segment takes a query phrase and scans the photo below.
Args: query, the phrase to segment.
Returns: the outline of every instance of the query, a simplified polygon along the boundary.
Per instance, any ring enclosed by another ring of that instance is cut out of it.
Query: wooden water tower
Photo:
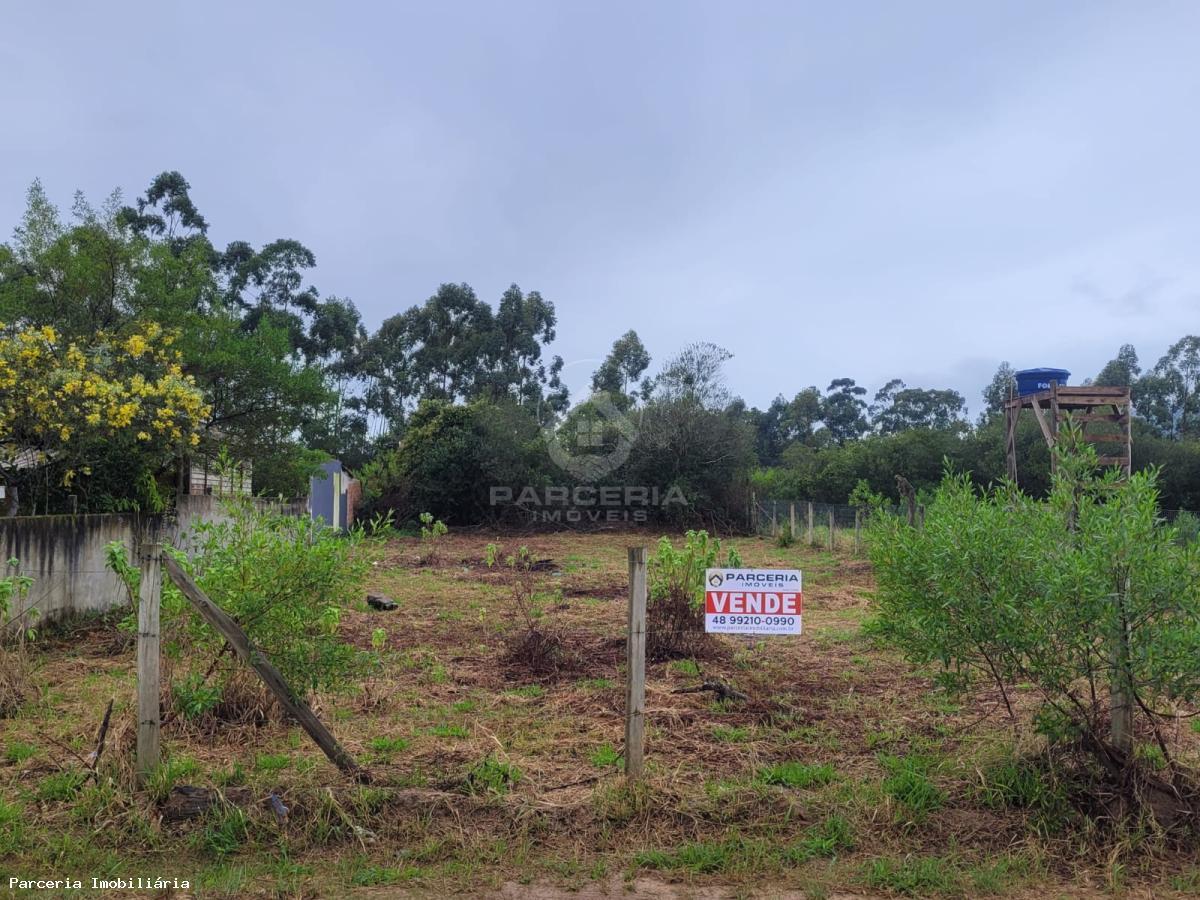
[[[1074,387],[1060,386],[1056,378],[1044,383],[1049,389],[1018,393],[1006,402],[1005,409],[1007,470],[1009,479],[1015,482],[1017,477],[1016,440],[1017,424],[1022,408],[1032,408],[1048,447],[1054,449],[1059,428],[1069,412],[1073,421],[1079,423],[1085,440],[1097,445],[1099,463],[1104,466],[1120,466],[1128,477],[1131,470],[1131,396],[1129,387],[1104,387],[1092,386]],[[1088,428],[1095,423],[1118,426],[1099,431]]]

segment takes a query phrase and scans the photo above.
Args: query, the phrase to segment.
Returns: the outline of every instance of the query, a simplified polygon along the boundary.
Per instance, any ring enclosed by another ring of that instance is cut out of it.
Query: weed
[[[204,827],[199,833],[198,841],[205,851],[220,859],[237,850],[246,840],[248,836],[249,821],[245,813],[237,806],[230,804],[220,804],[209,812]]]
[[[591,679],[584,679],[576,682],[577,687],[587,690],[605,690],[613,688],[615,685],[612,680],[605,678],[595,678]]]
[[[835,779],[835,771],[832,764],[807,764],[796,761],[788,761],[761,769],[757,775],[757,780],[764,784],[798,788],[805,788],[827,784]]]
[[[701,673],[698,663],[693,659],[680,659],[671,662],[670,669],[679,674],[692,677],[699,677]]]
[[[735,837],[719,842],[699,842],[685,844],[673,850],[652,850],[639,853],[633,858],[636,866],[665,870],[682,870],[695,874],[725,873],[740,870],[756,870],[778,860],[773,858],[774,852],[768,843]]]
[[[0,857],[8,857],[18,851],[24,843],[24,814],[22,808],[17,804],[0,800]]]
[[[610,744],[607,743],[600,746],[589,755],[589,759],[594,766],[598,768],[605,769],[612,767],[623,768],[624,764],[623,756]]]
[[[714,739],[719,742],[730,743],[741,743],[750,740],[751,731],[748,727],[740,726],[717,726],[712,729],[712,735]]]
[[[1071,804],[1063,788],[1053,777],[1053,773],[1042,769],[1032,760],[1014,757],[1009,757],[983,770],[983,782],[978,792],[980,802],[986,807],[993,809],[1017,808],[1033,812],[1031,823],[1040,835],[1046,836],[1061,829],[1071,817]]]
[[[36,795],[39,800],[63,802],[73,800],[83,785],[87,777],[84,773],[71,771],[61,771],[44,777],[38,784]]]
[[[976,893],[1001,893],[1010,890],[1022,880],[1029,877],[1035,868],[1028,857],[1009,855],[1005,855],[970,869],[967,874]]]
[[[4,753],[4,758],[7,763],[14,765],[19,765],[37,754],[37,747],[20,741],[12,741],[6,745]]]
[[[427,734],[437,737],[450,738],[465,738],[470,734],[466,726],[444,723],[427,728]]]
[[[505,793],[520,780],[521,774],[518,768],[508,763],[496,759],[494,755],[489,755],[474,766],[468,773],[464,782],[465,791],[469,794],[487,793],[501,795]]]
[[[847,820],[840,816],[831,816],[822,822],[808,829],[803,839],[785,852],[788,862],[799,863],[818,857],[834,857],[841,851],[854,849],[855,844],[852,828]]]
[[[181,681],[172,682],[171,691],[176,709],[187,719],[198,719],[210,713],[221,703],[223,691],[220,686],[205,683],[203,676],[195,673]]]
[[[516,696],[530,698],[539,698],[545,695],[545,688],[537,684],[531,684],[512,689],[508,693]]]
[[[287,754],[257,754],[255,762],[255,770],[259,772],[277,772],[291,767],[292,763],[291,757]]]
[[[246,774],[242,765],[240,762],[236,762],[228,769],[219,770],[213,777],[214,783],[223,787],[241,785],[246,783]]]
[[[869,887],[891,891],[912,896],[927,896],[932,893],[947,892],[956,888],[959,880],[953,863],[945,859],[936,857],[908,857],[902,859],[878,858],[867,864],[864,873],[864,880]]]
[[[185,756],[170,758],[158,766],[151,775],[147,783],[147,790],[152,801],[156,803],[162,803],[167,799],[176,783],[182,779],[192,776],[199,772],[199,767],[195,760]]]
[[[382,755],[388,755],[405,750],[409,745],[409,741],[403,738],[397,737],[378,737],[371,740],[368,746],[376,753]]]
[[[900,803],[910,811],[914,820],[919,821],[928,813],[941,807],[946,799],[943,791],[930,781],[929,773],[932,763],[927,757],[911,754],[900,757],[881,753],[879,761],[887,773],[882,785],[883,792]]]

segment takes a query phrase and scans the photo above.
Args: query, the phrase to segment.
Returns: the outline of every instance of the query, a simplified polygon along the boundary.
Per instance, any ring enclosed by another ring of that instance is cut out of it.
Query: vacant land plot
[[[930,678],[874,644],[862,626],[870,617],[871,572],[864,560],[750,539],[734,540],[746,565],[802,567],[805,574],[804,636],[797,638],[721,638],[701,657],[654,660],[647,665],[648,778],[631,788],[622,776],[624,638],[627,594],[626,547],[654,537],[641,533],[528,536],[453,534],[423,563],[418,540],[394,539],[379,547],[370,590],[396,600],[395,611],[348,610],[340,626],[349,641],[382,650],[380,667],[353,694],[319,696],[317,710],[375,778],[369,786],[347,783],[297,728],[276,720],[202,728],[176,719],[163,728],[167,763],[148,793],[130,795],[127,785],[133,737],[133,652],[104,621],[45,636],[39,649],[36,689],[19,716],[0,723],[0,857],[4,878],[135,877],[185,879],[203,896],[496,893],[511,897],[622,894],[710,896],[981,895],[1195,894],[1200,872],[1189,853],[1141,832],[1112,836],[1080,824],[1070,788],[1037,778],[1036,740],[1014,732],[999,696],[986,690],[959,704],[930,688]],[[553,667],[531,670],[519,640],[528,622],[513,602],[521,579],[502,564],[487,566],[488,543],[499,545],[499,560],[526,545],[536,564],[527,616],[562,641]],[[174,825],[161,819],[182,784],[219,788],[231,804]],[[107,700],[117,698],[110,747],[96,780],[80,774]],[[707,692],[681,692],[713,677],[731,684],[750,699],[720,702]],[[1176,735],[1182,753],[1195,752],[1195,733]]]

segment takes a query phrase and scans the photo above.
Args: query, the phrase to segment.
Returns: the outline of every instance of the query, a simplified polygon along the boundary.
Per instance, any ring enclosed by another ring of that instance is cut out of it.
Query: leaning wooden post
[[[807,501],[807,542],[810,547],[814,544],[814,509],[812,501]]]
[[[644,769],[645,684],[647,574],[646,567],[646,552],[644,547],[632,547],[628,549],[630,594],[627,653],[627,696],[625,730],[625,764],[627,778],[632,781],[641,778]]]
[[[160,606],[161,596],[160,543],[161,517],[138,518],[135,540],[140,576],[137,646],[137,698],[136,773],[139,784],[144,785],[148,777],[159,765],[161,760],[160,739]]]
[[[774,537],[778,536],[778,504],[777,500],[772,500],[771,525],[771,536]]]
[[[861,527],[862,511],[861,507],[855,507],[854,539],[854,552],[857,557],[861,550]]]
[[[834,530],[835,526],[835,516],[833,507],[830,506],[828,520],[828,548],[829,552],[833,552],[835,548]]]

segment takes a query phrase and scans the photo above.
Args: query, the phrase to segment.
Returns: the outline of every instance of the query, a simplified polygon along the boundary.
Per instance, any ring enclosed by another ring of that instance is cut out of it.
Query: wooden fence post
[[[812,501],[807,501],[807,542],[810,547],[814,544],[814,509]]]
[[[834,531],[835,524],[834,511],[833,507],[830,507],[828,521],[829,521],[828,548],[829,552],[833,552],[835,548]]]
[[[778,536],[778,504],[777,500],[772,500],[771,525],[771,536],[774,537]]]
[[[854,536],[854,552],[856,556],[861,552],[861,507],[855,507],[855,513]]]
[[[796,520],[796,511],[794,502],[789,502],[789,519],[790,537],[794,540],[796,536],[797,527]]]
[[[630,594],[627,655],[627,696],[625,730],[625,765],[627,778],[632,781],[641,778],[644,770],[645,686],[646,618],[647,583],[646,552],[644,547],[632,547],[628,549]]]
[[[751,498],[751,518],[750,525],[752,533],[758,534],[759,514],[756,492],[752,491],[750,496]]]
[[[137,700],[136,773],[139,784],[143,785],[161,762],[160,737],[160,606],[161,596],[160,543],[162,520],[157,516],[138,518],[135,542],[140,574],[137,645]]]

